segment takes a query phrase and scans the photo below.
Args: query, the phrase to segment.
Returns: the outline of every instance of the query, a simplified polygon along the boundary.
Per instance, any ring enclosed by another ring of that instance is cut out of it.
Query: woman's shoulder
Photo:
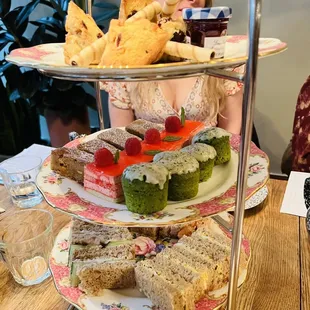
[[[100,88],[105,91],[109,93],[109,99],[111,104],[118,108],[123,109],[130,109],[131,107],[130,97],[129,95],[127,83],[121,82],[100,82]]]
[[[224,86],[226,93],[227,96],[231,96],[236,94],[238,92],[243,88],[243,82],[239,81],[235,81],[229,80],[226,79],[224,82]],[[224,70],[229,71],[244,74],[245,72],[245,65],[241,65],[233,68],[227,68]]]

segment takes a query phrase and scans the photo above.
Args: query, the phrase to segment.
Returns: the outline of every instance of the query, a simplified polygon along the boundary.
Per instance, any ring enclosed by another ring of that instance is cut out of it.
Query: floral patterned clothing
[[[293,127],[292,150],[292,169],[295,171],[310,172],[310,75],[307,80],[303,86],[299,94],[296,106],[294,123]]]
[[[120,109],[130,109],[134,110],[135,117],[138,119],[143,119],[158,123],[163,123],[168,116],[174,115],[179,116],[181,112],[174,109],[167,101],[164,96],[160,87],[159,83],[155,81],[151,85],[155,87],[154,96],[151,98],[144,98],[145,101],[140,105],[136,105],[131,99],[130,95],[133,84],[129,83],[116,82],[102,82],[100,86],[110,94],[110,102],[116,107]],[[205,76],[199,76],[196,80],[193,87],[183,105],[181,106],[185,109],[186,119],[204,122],[208,126],[216,126],[217,122],[211,122],[209,119],[210,112],[208,103],[203,96],[203,87],[205,79]],[[242,83],[225,80],[224,86],[227,96],[233,95],[242,89],[243,85]],[[233,71],[243,73],[244,71],[244,66],[234,68]]]

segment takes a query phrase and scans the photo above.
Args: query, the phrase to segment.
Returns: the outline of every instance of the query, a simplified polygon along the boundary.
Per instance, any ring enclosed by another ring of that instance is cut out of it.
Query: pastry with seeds
[[[159,60],[163,53],[164,48],[170,37],[168,33],[158,27],[158,25],[146,19],[140,19],[129,23],[125,23],[120,20],[111,20],[109,31],[107,37],[107,44],[101,60],[100,66],[112,66],[149,65]]]
[[[120,5],[120,9],[119,18],[123,20],[125,20],[136,14],[139,11],[145,8],[145,7],[153,2],[153,0],[122,0]]]
[[[78,182],[79,183],[83,184],[84,180],[84,169],[87,164],[91,163],[94,159],[93,155],[75,148],[68,148],[62,147],[64,148],[59,148],[52,151],[51,156],[51,169],[58,173],[62,176],[67,177]]]

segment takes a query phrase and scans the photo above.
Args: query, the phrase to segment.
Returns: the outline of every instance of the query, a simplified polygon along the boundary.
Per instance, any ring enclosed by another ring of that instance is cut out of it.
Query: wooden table
[[[281,310],[310,309],[310,240],[305,225],[304,219],[280,213],[280,208],[286,186],[286,181],[273,180],[269,181],[269,197],[261,206],[246,212],[244,227],[244,232],[251,242],[252,256],[246,281],[239,292],[237,309],[273,310],[277,309]],[[11,310],[19,309],[28,310],[64,310],[68,309],[68,303],[61,298],[56,291],[51,279],[38,286],[30,287],[22,287],[15,282],[3,264],[0,262],[0,310]],[[47,209],[54,214],[55,221],[54,234],[69,221],[69,217],[48,207],[46,203],[41,203],[40,208]],[[4,194],[4,190],[0,188],[0,199]]]

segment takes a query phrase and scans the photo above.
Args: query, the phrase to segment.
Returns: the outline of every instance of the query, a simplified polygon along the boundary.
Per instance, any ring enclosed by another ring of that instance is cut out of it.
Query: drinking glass
[[[4,260],[8,268],[16,282],[24,286],[28,286],[38,284],[50,276],[50,271],[48,267],[48,259],[53,246],[54,239],[52,234],[53,216],[48,211],[35,209],[30,209],[11,213],[0,220],[0,259]]]
[[[2,178],[3,182],[5,186],[9,192],[14,203],[18,206],[22,208],[29,208],[34,206],[38,204],[43,200],[43,196],[38,189],[35,182],[38,173],[42,162],[41,158],[33,156],[19,156],[6,160],[0,164],[0,174]]]

